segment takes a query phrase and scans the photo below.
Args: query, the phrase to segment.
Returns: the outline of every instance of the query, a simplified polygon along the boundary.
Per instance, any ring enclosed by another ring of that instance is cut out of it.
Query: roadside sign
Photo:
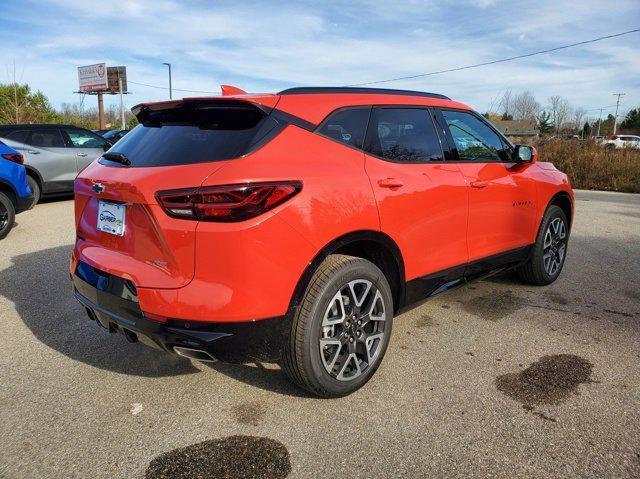
[[[126,66],[117,66],[115,67],[107,67],[108,91],[113,94],[119,93],[119,80],[123,81],[122,82],[122,89],[123,93],[127,93],[127,81]]]
[[[79,91],[82,92],[92,92],[108,90],[108,83],[106,67],[105,63],[96,64],[78,67]]]

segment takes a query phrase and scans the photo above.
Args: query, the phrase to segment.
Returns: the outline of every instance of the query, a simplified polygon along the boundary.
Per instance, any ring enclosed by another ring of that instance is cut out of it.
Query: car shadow
[[[0,294],[14,303],[18,314],[36,338],[46,345],[70,358],[101,369],[131,375],[150,377],[174,376],[200,372],[190,361],[138,344],[129,344],[121,334],[110,334],[88,318],[84,309],[74,298],[71,289],[68,271],[69,259],[72,246],[67,245],[21,255],[12,258],[12,265],[0,273]]]
[[[109,333],[88,318],[84,309],[73,297],[68,271],[69,257],[72,246],[66,245],[13,257],[11,266],[0,273],[0,294],[14,303],[17,312],[24,323],[39,341],[70,358],[104,370],[146,377],[167,377],[202,372],[190,360],[136,343],[128,343],[123,335]],[[258,364],[239,365],[222,363],[202,363],[207,365],[214,371],[246,384],[265,390],[291,396],[312,397],[291,383],[283,371]]]

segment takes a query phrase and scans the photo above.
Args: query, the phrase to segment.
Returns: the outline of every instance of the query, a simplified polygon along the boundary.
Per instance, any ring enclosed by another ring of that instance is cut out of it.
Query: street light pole
[[[617,99],[616,108],[615,112],[613,130],[613,135],[617,134],[616,133],[617,127],[618,111],[620,102],[620,97],[625,95],[625,93],[615,93],[612,95],[617,96]]]
[[[172,81],[171,68],[171,64],[169,63],[163,62],[163,65],[165,65],[168,67],[169,81],[169,91],[170,99],[172,99]]]

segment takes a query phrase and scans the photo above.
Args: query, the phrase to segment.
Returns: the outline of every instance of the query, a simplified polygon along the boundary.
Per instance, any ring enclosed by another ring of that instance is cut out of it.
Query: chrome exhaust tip
[[[178,355],[203,362],[217,362],[217,359],[205,351],[198,349],[191,348],[179,346],[174,346],[173,351]]]

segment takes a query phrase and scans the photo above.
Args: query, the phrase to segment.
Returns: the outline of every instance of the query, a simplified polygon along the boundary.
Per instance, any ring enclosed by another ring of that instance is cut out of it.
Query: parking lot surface
[[[66,477],[189,477],[206,470],[213,477],[243,477],[260,472],[263,477],[640,477],[640,195],[577,191],[576,214],[565,269],[557,282],[543,289],[521,284],[511,274],[498,276],[441,295],[396,318],[390,347],[379,371],[365,387],[347,398],[320,401],[291,385],[276,365],[195,364],[110,335],[88,319],[80,305],[73,298],[69,286],[68,260],[74,237],[72,200],[51,201],[17,217],[18,225],[0,245],[0,316],[2,328],[0,410],[0,478]]]

